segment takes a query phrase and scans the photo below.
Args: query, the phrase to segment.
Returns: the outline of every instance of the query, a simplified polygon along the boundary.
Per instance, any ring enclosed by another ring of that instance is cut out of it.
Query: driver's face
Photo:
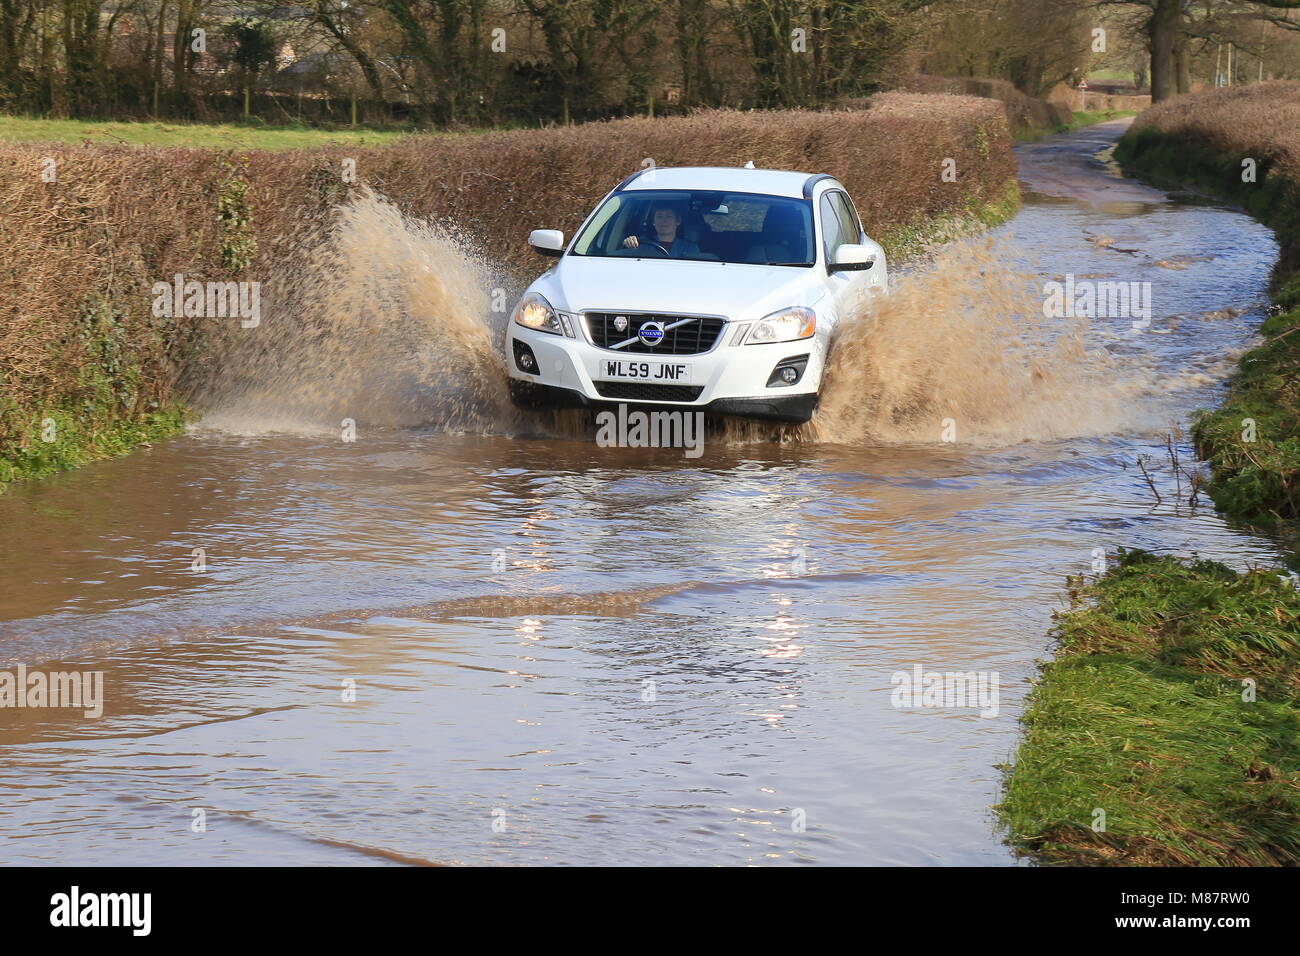
[[[660,208],[653,213],[653,224],[657,232],[663,237],[670,238],[674,236],[680,220],[676,213],[670,208]]]

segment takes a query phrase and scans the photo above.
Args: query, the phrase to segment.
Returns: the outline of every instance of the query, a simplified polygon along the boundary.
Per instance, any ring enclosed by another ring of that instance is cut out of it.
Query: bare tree
[[[1141,7],[1150,11],[1145,27],[1151,61],[1151,88],[1153,101],[1160,101],[1189,88],[1190,80],[1186,72],[1187,56],[1185,45],[1187,38],[1196,34],[1192,27],[1199,7],[1190,0],[1097,0],[1101,7],[1122,5]],[[1300,9],[1300,0],[1240,0],[1240,2],[1220,4],[1206,3],[1201,6],[1212,14],[1219,8],[1234,7],[1252,17],[1293,29],[1300,28],[1299,24],[1276,11]]]

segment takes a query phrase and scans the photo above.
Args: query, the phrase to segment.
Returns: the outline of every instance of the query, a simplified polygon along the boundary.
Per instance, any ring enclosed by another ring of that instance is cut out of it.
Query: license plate
[[[651,361],[630,361],[599,359],[596,378],[608,380],[643,381],[662,383],[691,384],[691,367],[690,363]]]

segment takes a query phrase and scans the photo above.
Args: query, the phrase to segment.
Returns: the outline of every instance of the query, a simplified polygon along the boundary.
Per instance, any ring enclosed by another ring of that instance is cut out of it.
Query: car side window
[[[860,243],[863,233],[860,220],[851,202],[845,193],[837,191],[830,194],[833,198],[832,202],[838,213],[846,234],[850,236],[842,241],[848,243]]]
[[[822,228],[823,245],[826,261],[830,262],[833,252],[838,246],[847,242],[855,242],[857,239],[845,239],[846,230],[837,213],[832,198],[834,193],[828,192],[823,195],[819,205]]]

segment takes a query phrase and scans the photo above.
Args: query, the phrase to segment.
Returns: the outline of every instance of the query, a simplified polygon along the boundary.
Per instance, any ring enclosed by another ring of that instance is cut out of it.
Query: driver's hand
[[[622,243],[624,247],[633,248],[637,248],[639,245],[638,237],[634,235],[630,235]]]

